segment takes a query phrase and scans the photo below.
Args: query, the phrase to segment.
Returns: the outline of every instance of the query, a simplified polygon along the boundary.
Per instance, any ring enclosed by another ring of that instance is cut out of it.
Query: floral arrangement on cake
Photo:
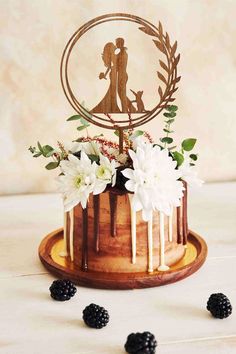
[[[158,143],[153,142],[151,136],[145,131],[129,129],[124,131],[124,141],[123,152],[119,153],[119,144],[108,140],[102,135],[90,137],[88,131],[89,123],[79,115],[74,115],[66,120],[71,121],[79,121],[80,125],[76,128],[79,132],[86,130],[86,137],[80,137],[71,143],[69,147],[59,142],[57,148],[47,145],[41,145],[39,141],[36,147],[28,148],[35,158],[40,156],[53,159],[45,166],[48,170],[59,168],[60,172],[58,177],[59,189],[63,195],[65,211],[69,211],[80,202],[83,209],[86,207],[90,194],[96,195],[112,189],[118,193],[133,193],[132,206],[133,211],[142,211],[143,220],[148,221],[155,210],[162,212],[166,215],[170,215],[173,208],[180,206],[185,187],[183,181],[191,186],[203,184],[197,176],[195,165],[199,155],[191,152],[196,145],[196,139],[190,138],[183,140],[179,148],[173,145],[172,128],[178,108],[174,105],[168,105],[164,114],[165,120],[164,135]],[[119,131],[115,131],[115,135],[119,135]]]

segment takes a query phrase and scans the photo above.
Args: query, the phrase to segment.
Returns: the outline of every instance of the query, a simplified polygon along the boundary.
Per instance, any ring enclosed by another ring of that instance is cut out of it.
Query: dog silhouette
[[[143,91],[138,91],[136,92],[131,89],[129,90],[134,94],[135,98],[135,100],[130,101],[132,102],[136,102],[137,106],[137,112],[142,113],[140,112],[144,112],[146,111],[145,108],[144,103],[142,99]]]

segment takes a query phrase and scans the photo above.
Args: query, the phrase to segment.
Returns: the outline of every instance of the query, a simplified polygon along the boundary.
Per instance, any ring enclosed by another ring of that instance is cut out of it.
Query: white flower
[[[61,161],[61,168],[63,175],[59,176],[58,180],[60,184],[60,189],[63,194],[64,198],[64,202],[65,212],[70,210],[79,203],[81,203],[82,207],[86,208],[87,201],[91,192],[93,192],[95,186],[96,180],[96,174],[97,164],[94,162],[92,163],[85,153],[82,150],[80,159],[79,159],[71,154],[69,155],[68,160]]]
[[[74,153],[81,151],[85,152],[88,155],[95,155],[99,156],[100,152],[100,150],[99,146],[96,142],[92,141],[88,142],[74,142],[71,147],[70,150],[73,154]]]
[[[172,207],[180,205],[180,200],[183,194],[184,187],[182,182],[177,180],[182,176],[176,168],[176,163],[169,155],[168,150],[162,150],[157,146],[153,147],[152,143],[145,143],[141,140],[137,147],[136,152],[129,150],[130,156],[133,162],[133,169],[128,168],[121,172],[128,180],[125,185],[128,191],[134,192],[134,195],[132,205],[135,211],[142,210],[143,217],[144,221],[149,219],[153,210],[157,210],[163,212],[167,215],[171,214]]]
[[[96,180],[95,187],[93,193],[95,194],[99,194],[103,192],[108,184],[112,184],[112,188],[115,185],[116,181],[116,169],[119,165],[115,160],[111,160],[111,161],[106,157],[102,155],[100,155],[100,159],[99,166],[97,166],[96,173]]]
[[[193,187],[201,187],[204,182],[202,180],[198,178],[196,168],[195,170],[195,166],[192,166],[190,165],[191,161],[189,157],[187,156],[185,156],[184,161],[180,167],[178,168],[181,174],[181,178],[190,186]]]

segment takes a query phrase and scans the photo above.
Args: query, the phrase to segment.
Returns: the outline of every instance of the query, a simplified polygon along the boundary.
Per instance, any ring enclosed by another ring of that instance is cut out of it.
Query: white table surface
[[[0,197],[0,223],[1,227],[0,248],[0,353],[9,354],[33,353],[58,354],[89,354],[93,353],[110,354],[125,354],[123,347],[128,333],[147,330],[154,333],[159,343],[157,354],[200,354],[205,353],[230,354],[236,353],[236,189],[236,183],[206,184],[199,190],[191,191],[189,201],[189,227],[204,237],[208,244],[209,254],[205,265],[196,273],[183,281],[162,287],[142,290],[120,291],[97,290],[79,287],[76,297],[67,302],[56,302],[50,298],[48,288],[55,277],[48,273],[39,261],[37,253],[40,240],[48,233],[62,225],[62,208],[60,196],[52,194]],[[108,326],[100,330],[94,330],[84,326],[81,316],[83,308],[92,302],[105,306],[109,312],[111,319]],[[218,320],[211,317],[205,308],[208,297],[215,292],[223,292],[229,297],[234,308],[233,314],[227,320]]]

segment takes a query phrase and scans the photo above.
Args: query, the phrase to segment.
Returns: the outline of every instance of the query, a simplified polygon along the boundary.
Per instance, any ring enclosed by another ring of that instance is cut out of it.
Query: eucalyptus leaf
[[[184,156],[180,153],[176,151],[172,153],[174,159],[177,163],[177,166],[181,166],[181,165],[184,161]]]
[[[165,128],[162,130],[167,133],[173,133],[174,131],[169,130]]]
[[[194,138],[190,138],[183,140],[182,145],[183,150],[187,151],[191,151],[194,147],[196,143],[197,140]]]
[[[42,147],[42,152],[44,157],[48,157],[52,155],[54,153],[54,149],[49,145],[46,145]]]
[[[78,129],[76,130],[81,131],[87,128],[87,126],[83,125],[76,128]]]
[[[57,168],[59,165],[59,161],[57,162],[52,162],[48,163],[45,167],[47,170],[51,170]]]
[[[170,137],[165,137],[160,139],[162,143],[164,143],[171,144],[173,141],[174,140]]]
[[[40,152],[33,155],[33,157],[36,157],[34,158],[41,156],[43,154]]]
[[[37,143],[39,149],[43,154],[43,149],[39,141]]]
[[[168,123],[166,124],[171,124],[176,120],[174,119],[170,119],[164,122]]]
[[[166,107],[166,111],[167,110],[170,112],[176,112],[178,109],[179,108],[175,105],[170,105]]]
[[[105,135],[103,134],[98,134],[100,135],[95,135],[94,138],[96,138],[103,137]]]
[[[170,112],[168,113],[164,113],[164,116],[170,118],[172,118],[176,116],[176,113],[174,112]]]
[[[190,156],[189,156],[193,161],[197,161],[198,157],[198,155],[194,154],[190,154]]]
[[[90,126],[90,125],[87,120],[82,117],[81,116],[80,121],[82,125],[87,127]]]
[[[140,130],[136,130],[131,136],[130,139],[132,140],[138,137],[138,136],[142,136],[144,133],[144,132]]]
[[[69,121],[73,121],[78,120],[82,118],[80,115],[74,115],[70,117],[66,120]]]

